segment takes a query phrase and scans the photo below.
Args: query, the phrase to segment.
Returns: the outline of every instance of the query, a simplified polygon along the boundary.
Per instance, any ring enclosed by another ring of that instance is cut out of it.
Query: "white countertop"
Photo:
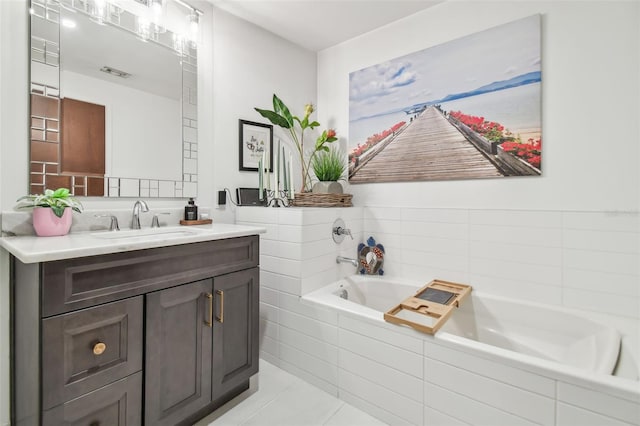
[[[253,235],[267,232],[265,228],[261,227],[214,223],[210,225],[190,226],[170,226],[152,229],[90,232],[82,233],[75,233],[57,237],[18,236],[4,237],[0,238],[0,245],[24,263],[33,263],[130,251],[193,243]]]

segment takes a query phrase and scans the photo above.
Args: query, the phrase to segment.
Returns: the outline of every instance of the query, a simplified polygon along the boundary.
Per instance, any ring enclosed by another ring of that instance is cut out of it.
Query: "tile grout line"
[[[332,414],[322,423],[324,425],[323,426],[328,424],[331,420],[332,419],[336,416],[338,412],[342,410],[346,403],[338,398],[336,396],[335,398],[339,401],[339,405],[338,406]]]

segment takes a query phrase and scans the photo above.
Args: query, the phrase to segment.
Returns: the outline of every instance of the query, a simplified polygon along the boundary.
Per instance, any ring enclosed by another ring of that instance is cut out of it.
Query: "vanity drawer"
[[[132,298],[46,319],[42,323],[42,405],[45,410],[71,400],[141,370],[142,366],[143,336],[143,295]]]
[[[43,426],[71,425],[76,426],[137,426],[142,424],[142,372],[135,374],[51,409],[43,412]]]
[[[251,236],[126,252],[48,262],[42,263],[42,316],[46,317],[153,291],[257,266],[259,257],[259,236]]]

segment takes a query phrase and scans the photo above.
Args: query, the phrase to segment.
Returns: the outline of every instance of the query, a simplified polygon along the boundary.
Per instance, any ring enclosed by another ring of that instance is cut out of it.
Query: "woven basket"
[[[300,207],[352,207],[352,194],[314,193],[307,192],[303,193],[296,193],[293,202],[293,206]]]

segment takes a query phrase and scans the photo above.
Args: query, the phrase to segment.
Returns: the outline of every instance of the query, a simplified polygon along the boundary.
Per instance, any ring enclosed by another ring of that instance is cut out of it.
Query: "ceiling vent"
[[[122,78],[128,78],[132,75],[131,74],[124,71],[119,70],[115,68],[107,66],[103,66],[100,70],[101,71],[114,76]]]

